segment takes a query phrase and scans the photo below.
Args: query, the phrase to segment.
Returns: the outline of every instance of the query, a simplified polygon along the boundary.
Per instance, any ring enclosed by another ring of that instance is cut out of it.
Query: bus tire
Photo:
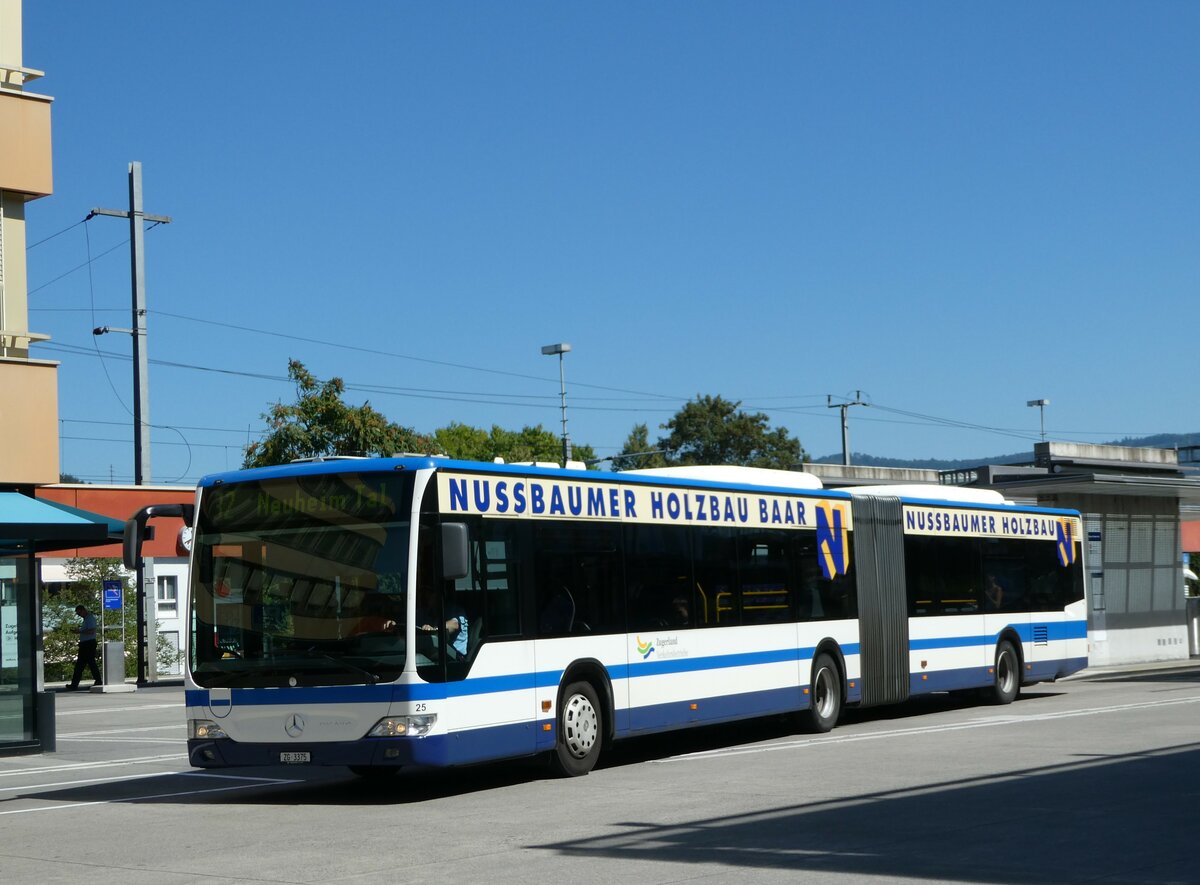
[[[551,754],[552,769],[558,774],[565,777],[575,777],[588,774],[595,765],[601,749],[603,730],[603,711],[594,686],[587,682],[575,682],[567,686],[562,693],[558,718],[558,731],[555,747]]]
[[[842,702],[841,676],[833,659],[828,654],[820,653],[813,659],[810,693],[810,706],[806,718],[806,724],[809,731],[820,733],[829,732],[835,725],[840,715]]]
[[[987,691],[988,700],[993,704],[1004,705],[1012,703],[1019,695],[1021,679],[1020,659],[1013,644],[1007,640],[1002,640],[997,644],[993,674],[993,684]]]

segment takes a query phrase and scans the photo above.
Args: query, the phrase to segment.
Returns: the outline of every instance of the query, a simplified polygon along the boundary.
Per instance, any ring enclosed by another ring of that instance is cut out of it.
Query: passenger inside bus
[[[986,577],[985,590],[985,596],[989,609],[996,611],[1000,610],[1003,606],[1004,596],[1005,591],[1003,587],[998,581],[994,574],[988,574]]]
[[[446,603],[443,608],[437,590],[430,582],[421,580],[419,575],[416,620],[417,632],[429,635],[431,639],[439,632],[438,621],[444,617],[445,641],[451,657],[458,658],[465,658],[468,650],[468,626],[465,611],[454,603]]]
[[[574,625],[576,610],[574,599],[570,591],[563,585],[558,585],[542,605],[539,617],[539,634],[544,635],[557,635],[570,633]]]

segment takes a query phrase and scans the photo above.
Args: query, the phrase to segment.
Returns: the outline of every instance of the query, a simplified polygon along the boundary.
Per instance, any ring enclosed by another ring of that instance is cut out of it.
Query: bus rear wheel
[[[569,777],[587,775],[595,765],[601,751],[603,728],[603,715],[601,706],[594,687],[589,682],[577,682],[568,685],[562,694],[558,718],[558,732],[555,747],[551,754],[552,769],[559,775]]]
[[[993,675],[993,684],[987,691],[988,700],[994,704],[1003,705],[1012,703],[1019,695],[1021,678],[1020,661],[1015,648],[1009,640],[1002,640],[997,647]]]
[[[835,725],[840,715],[842,696],[840,674],[835,663],[829,655],[822,653],[813,660],[810,694],[810,707],[805,720],[809,731],[820,733],[829,732]]]

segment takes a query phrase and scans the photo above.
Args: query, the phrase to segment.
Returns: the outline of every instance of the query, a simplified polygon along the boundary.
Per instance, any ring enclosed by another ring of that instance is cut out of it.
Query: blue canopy
[[[123,522],[108,517],[49,501],[37,499],[14,492],[0,492],[0,555],[21,555],[33,552],[45,552],[70,548],[102,545],[117,542],[123,538]]]

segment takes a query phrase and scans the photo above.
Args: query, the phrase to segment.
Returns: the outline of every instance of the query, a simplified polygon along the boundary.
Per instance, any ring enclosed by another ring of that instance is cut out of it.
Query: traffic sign
[[[123,582],[119,580],[105,580],[103,583],[103,609],[110,610],[120,611],[123,607]]]

